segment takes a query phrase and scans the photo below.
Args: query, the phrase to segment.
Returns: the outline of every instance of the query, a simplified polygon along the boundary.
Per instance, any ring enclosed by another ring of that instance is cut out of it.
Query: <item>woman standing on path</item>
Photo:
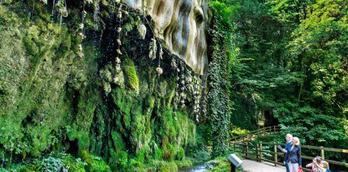
[[[302,164],[301,151],[300,142],[298,137],[294,137],[293,140],[292,145],[288,153],[286,154],[287,156],[286,158],[288,162],[288,165],[290,172],[298,172],[300,167],[301,168],[302,168]]]

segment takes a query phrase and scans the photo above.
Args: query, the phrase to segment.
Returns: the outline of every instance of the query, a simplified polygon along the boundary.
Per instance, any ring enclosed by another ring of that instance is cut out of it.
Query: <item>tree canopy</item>
[[[228,47],[225,52],[229,59],[228,93],[232,103],[231,124],[232,128],[256,129],[258,122],[264,120],[266,113],[270,113],[277,120],[272,124],[279,124],[284,132],[293,133],[303,139],[304,143],[316,145],[343,147],[348,143],[347,117],[348,113],[348,57],[347,53],[348,45],[348,5],[346,0],[309,0],[305,1],[291,0],[221,0],[209,2],[214,10],[217,22],[221,25],[221,34],[225,35],[224,44]]]

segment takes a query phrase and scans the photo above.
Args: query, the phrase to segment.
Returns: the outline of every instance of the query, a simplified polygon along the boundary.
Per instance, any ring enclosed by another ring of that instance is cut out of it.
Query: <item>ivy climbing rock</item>
[[[207,96],[208,100],[207,101],[211,103],[208,107],[208,112],[210,119],[210,124],[212,136],[213,146],[213,156],[217,156],[225,154],[228,148],[229,130],[230,125],[231,107],[231,102],[228,95],[227,90],[227,85],[228,67],[226,61],[228,61],[228,56],[227,56],[224,44],[224,39],[223,35],[217,26],[220,21],[216,18],[213,18],[212,27],[210,31],[212,37],[212,41],[214,46],[212,46],[212,59],[209,65],[209,79],[208,77],[209,85],[209,92]]]

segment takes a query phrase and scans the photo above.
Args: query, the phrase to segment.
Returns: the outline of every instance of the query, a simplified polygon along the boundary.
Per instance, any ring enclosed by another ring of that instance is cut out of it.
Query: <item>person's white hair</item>
[[[287,135],[286,133],[286,139],[287,141],[291,141],[293,139],[293,135],[288,133]]]
[[[298,137],[294,137],[293,140],[293,144],[296,145],[300,145],[300,141]]]

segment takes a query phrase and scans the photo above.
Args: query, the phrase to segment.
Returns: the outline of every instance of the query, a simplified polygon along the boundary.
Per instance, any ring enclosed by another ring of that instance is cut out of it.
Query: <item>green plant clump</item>
[[[124,67],[125,75],[127,79],[128,87],[137,92],[139,91],[140,84],[139,81],[137,74],[136,68],[133,61],[130,59],[128,58],[124,60]]]

